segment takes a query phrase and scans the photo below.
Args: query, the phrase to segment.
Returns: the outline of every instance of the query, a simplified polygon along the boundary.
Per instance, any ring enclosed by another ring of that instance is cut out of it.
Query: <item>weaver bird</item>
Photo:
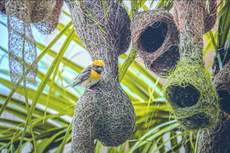
[[[74,80],[75,81],[71,84],[66,86],[65,88],[70,87],[78,86],[86,88],[86,90],[93,92],[93,93],[97,93],[96,91],[89,89],[89,88],[97,83],[101,80],[102,80],[101,77],[102,73],[104,70],[104,64],[102,60],[94,60],[92,64],[88,66],[84,69],[81,72]]]

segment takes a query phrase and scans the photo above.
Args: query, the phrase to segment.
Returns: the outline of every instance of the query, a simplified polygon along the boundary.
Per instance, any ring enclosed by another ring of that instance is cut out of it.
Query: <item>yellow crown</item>
[[[102,60],[95,60],[94,62],[93,60],[93,65],[103,66],[104,68],[104,64]]]

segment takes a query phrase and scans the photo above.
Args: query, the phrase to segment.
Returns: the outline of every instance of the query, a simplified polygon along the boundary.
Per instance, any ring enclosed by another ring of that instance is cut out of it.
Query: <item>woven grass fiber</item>
[[[38,67],[37,62],[37,58],[36,43],[33,36],[32,32],[31,25],[35,25],[40,31],[47,34],[56,28],[59,18],[61,8],[63,4],[63,0],[56,1],[54,0],[23,0],[19,1],[11,0],[0,0],[0,13],[3,15],[7,15],[8,28],[9,44],[8,42],[9,50],[9,64],[12,84],[15,85],[22,76],[24,79],[24,84],[32,85],[36,84],[36,76]],[[24,76],[26,71],[33,62],[35,62],[28,75]],[[42,30],[44,29],[50,29],[48,30]],[[41,24],[46,23],[48,24]]]
[[[180,122],[181,126],[188,130],[192,130],[205,129],[213,127],[217,123],[219,114],[219,97],[217,92],[214,86],[211,81],[211,76],[209,72],[205,69],[203,58],[203,46],[204,20],[204,16],[205,2],[200,0],[186,1],[182,1],[178,0],[174,2],[174,6],[177,11],[178,20],[177,24],[180,31],[180,60],[175,70],[167,79],[165,83],[164,95],[168,101],[168,105],[172,110],[176,118]]]
[[[204,5],[202,6],[206,8],[204,10],[203,14],[204,12],[204,33],[205,33],[211,30],[214,26],[216,22],[216,18],[217,8],[216,0],[208,0],[210,1],[206,1],[205,7]],[[174,19],[177,25],[179,25],[178,13],[176,7],[174,7],[169,11],[172,12]],[[195,3],[200,2],[196,0],[195,2],[194,0]]]
[[[219,71],[215,77],[213,82],[216,87],[217,90],[219,94],[220,100],[220,108],[226,112],[226,113],[230,114],[230,60],[228,63],[224,65],[222,69]]]
[[[131,27],[132,41],[135,48],[142,59],[144,60],[145,66],[159,76],[164,78],[168,76],[170,72],[174,70],[179,59],[179,32],[177,27],[174,22],[173,17],[165,8],[161,9],[152,10],[148,11],[144,11],[136,14],[135,15],[132,20]]]
[[[102,1],[94,0],[92,1],[86,0],[84,1],[79,1],[75,2],[67,1],[68,6],[71,12],[73,24],[76,32],[87,48],[91,56],[92,60],[101,59],[105,64],[105,70],[102,76],[104,80],[90,88],[100,93],[96,94],[87,91],[81,96],[77,103],[75,111],[72,138],[72,152],[86,152],[92,153],[94,150],[94,140],[97,139],[105,146],[117,146],[125,142],[131,135],[134,129],[135,123],[135,114],[134,109],[130,100],[121,87],[118,76],[118,56],[125,52],[129,46],[130,42],[130,20],[126,10],[117,3],[113,1],[105,1],[104,7]]]
[[[219,120],[215,127],[210,129],[205,130],[200,133],[198,147],[198,153],[229,153],[230,151],[230,141],[229,143],[230,137],[230,116],[227,114],[223,112],[221,112],[219,116]]]

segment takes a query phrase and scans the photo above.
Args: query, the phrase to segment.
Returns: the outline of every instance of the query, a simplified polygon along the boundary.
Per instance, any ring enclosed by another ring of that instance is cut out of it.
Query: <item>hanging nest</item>
[[[67,4],[71,12],[73,22],[76,32],[87,48],[91,56],[92,60],[101,59],[105,64],[105,70],[102,76],[104,80],[99,82],[100,83],[90,88],[100,93],[96,94],[87,91],[82,95],[77,104],[74,117],[72,140],[72,152],[94,152],[94,140],[97,139],[105,146],[117,146],[125,142],[131,135],[134,129],[135,123],[135,114],[133,106],[129,98],[122,89],[119,82],[118,73],[118,56],[126,51],[130,43],[130,20],[126,10],[117,3],[112,1],[105,1],[106,10],[103,6],[102,1],[95,0],[90,2],[86,0],[74,3],[70,1]]]
[[[19,1],[10,0],[4,1],[5,0],[0,0],[0,13],[7,15],[8,24],[9,44],[9,64],[11,76],[11,81],[15,86],[20,78],[24,78],[24,88],[27,83],[34,85],[36,85],[36,76],[38,68],[37,62],[37,58],[36,43],[32,33],[31,24],[37,24],[44,21],[49,19],[50,16],[55,17],[59,16],[61,7],[63,3],[63,1],[48,0],[50,1],[44,0],[33,0],[29,1],[25,0]],[[33,65],[28,75],[25,76],[25,73],[33,62]],[[59,14],[52,15],[52,13],[58,13],[58,11],[54,12],[54,10],[59,9]],[[60,8],[55,8],[57,6]]]
[[[174,22],[173,17],[165,8],[161,8],[163,9],[159,9],[137,13],[132,20],[131,27],[132,39],[134,47],[138,50],[138,54],[141,56],[144,61],[146,66],[160,77],[164,77],[168,76],[169,72],[173,71],[175,69],[176,65],[179,60],[179,46],[178,48],[179,40],[179,32]]]
[[[5,0],[0,0],[0,13],[5,14],[6,14],[5,4]]]
[[[48,0],[50,1],[44,0],[29,0],[31,1],[24,0],[20,1],[8,0],[10,1],[6,1],[5,4],[6,9],[8,9],[8,15],[16,17],[21,20],[23,21],[28,20],[26,21],[30,20],[30,23],[36,23],[44,20],[48,18],[51,14],[55,6],[56,2],[55,0]],[[28,11],[25,13],[29,15],[27,16],[25,16],[23,10],[24,10]]]
[[[59,21],[59,17],[61,13],[61,9],[63,5],[64,1],[65,0],[58,0],[60,1],[56,1],[56,3],[51,15],[45,20],[41,21],[37,23],[34,23],[34,25],[41,33],[46,34],[50,34],[58,25]]]
[[[34,23],[35,23],[45,20],[51,15],[53,10],[54,10],[56,3],[56,1],[54,0],[47,0],[49,1],[45,0],[32,0],[30,1],[24,1],[25,5],[27,3],[28,7],[30,4],[31,11],[31,15],[30,13],[31,18],[31,22]],[[31,2],[31,4],[28,3]]]
[[[206,128],[213,127],[218,120],[219,108],[218,98],[218,94],[216,90],[211,81],[211,77],[208,71],[205,69],[203,60],[202,60],[195,54],[185,58],[179,62],[177,67],[175,71],[170,75],[166,82],[164,94],[169,103],[168,102],[169,106],[172,110],[175,115],[176,119],[180,122],[183,127],[189,130],[201,129]]]
[[[225,64],[220,72],[219,70],[219,72],[215,77],[214,82],[213,80],[214,85],[215,85],[220,97],[220,108],[226,112],[226,113],[230,114],[230,60],[226,65]]]
[[[216,87],[217,90],[220,91],[227,91],[230,95],[230,61],[225,65],[224,65],[221,71],[216,75],[214,80],[213,82]]]
[[[31,0],[29,4],[31,9],[31,23],[43,34],[50,34],[57,26],[59,22],[59,17],[61,13],[61,9],[64,3],[64,0],[57,0],[59,1],[52,0],[48,1],[44,0],[40,0],[34,1],[36,0]],[[6,15],[5,0],[0,0],[0,13]]]
[[[200,135],[198,144],[199,144],[198,148],[198,152],[201,153],[229,153],[230,151],[230,141],[229,143],[230,137],[230,116],[227,114],[223,112],[221,112],[219,117],[219,121],[218,122],[214,128],[202,131]]]
[[[178,19],[179,19],[177,23],[180,30],[180,60],[177,65],[177,67],[166,80],[165,85],[164,94],[168,102],[169,107],[171,108],[176,118],[179,122],[185,129],[190,130],[204,129],[212,127],[217,123],[219,114],[219,99],[218,94],[214,86],[211,81],[211,76],[207,70],[205,69],[205,65],[203,59],[203,34],[204,29],[202,25],[204,25],[203,13],[204,9],[204,2],[200,1],[174,1],[174,6],[177,11]]]

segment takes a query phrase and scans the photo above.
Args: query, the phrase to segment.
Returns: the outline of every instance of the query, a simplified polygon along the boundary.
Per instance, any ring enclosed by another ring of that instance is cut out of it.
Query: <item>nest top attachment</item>
[[[164,8],[158,9],[149,11],[145,11],[138,13],[133,17],[131,25],[131,31],[132,39],[134,47],[138,50],[138,54],[141,56],[144,61],[146,66],[160,77],[166,77],[170,71],[173,71],[179,59],[179,46],[178,48],[179,40],[179,32],[174,22],[172,15]]]
[[[115,52],[118,56],[124,53],[128,48],[130,44],[130,34],[131,36],[130,27],[130,19],[126,11],[120,4],[113,1],[105,1],[105,5],[104,7],[102,1],[96,1],[98,0],[90,1],[85,1],[77,2],[78,4],[74,6],[72,10],[72,14],[76,14],[72,17],[74,18],[73,23],[75,25],[75,29],[78,35],[86,46],[92,56],[94,56],[94,52],[108,52],[110,53]],[[102,56],[100,54],[97,59]],[[70,5],[71,8],[71,4]]]

